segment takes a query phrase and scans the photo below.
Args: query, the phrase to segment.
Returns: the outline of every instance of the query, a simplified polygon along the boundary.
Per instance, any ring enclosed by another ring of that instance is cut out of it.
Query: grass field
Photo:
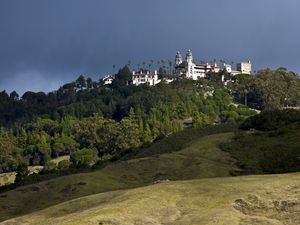
[[[300,224],[300,172],[294,174],[268,175],[202,179],[185,181],[167,181],[145,187],[134,189],[117,191],[88,196],[63,203],[29,215],[4,222],[5,225],[18,224],[58,224],[121,225],[201,225],[293,225]]]
[[[233,161],[228,154],[220,150],[218,145],[230,139],[233,135],[232,133],[222,133],[203,137],[199,139],[190,140],[189,145],[185,145],[182,150],[176,149],[176,151],[163,154],[149,156],[142,158],[137,158],[126,161],[119,161],[108,166],[103,169],[94,172],[78,174],[62,177],[32,185],[25,186],[0,194],[0,221],[29,213],[73,199],[80,197],[109,191],[139,187],[155,183],[164,180],[183,180],[214,177],[222,177],[229,176],[231,171],[236,169]]]

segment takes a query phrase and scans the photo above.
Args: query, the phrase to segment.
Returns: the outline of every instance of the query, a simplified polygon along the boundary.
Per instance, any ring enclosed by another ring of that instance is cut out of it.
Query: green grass
[[[151,225],[159,225],[163,224],[174,225],[230,225],[293,225],[300,224],[300,173],[295,174],[250,176],[203,179],[184,181],[170,181],[135,189],[117,191],[88,196],[63,203],[29,215],[4,222],[3,224],[9,225],[28,224],[36,224],[51,225],[55,224],[66,225],[76,224],[115,225],[132,225],[136,224]]]
[[[229,152],[232,157],[236,159],[239,167],[254,174],[277,173],[296,172],[300,172],[300,131],[299,133],[300,125],[296,126],[291,126],[272,131],[264,132],[259,131],[245,132],[239,131],[241,132],[236,133],[235,137],[231,142],[221,145],[221,148],[225,151]]]
[[[83,196],[110,191],[145,186],[161,180],[182,180],[215,177],[222,177],[229,176],[232,170],[235,170],[234,161],[230,158],[228,154],[219,149],[219,144],[225,142],[230,139],[233,135],[232,133],[222,133],[208,136],[201,138],[190,139],[189,143],[174,152],[144,157],[145,158],[137,158],[126,161],[118,161],[100,170],[94,172],[77,174],[62,177],[32,185],[25,186],[0,194],[0,221],[29,213],[60,203]]]
[[[141,150],[136,154],[123,157],[126,159],[133,158],[137,158],[150,156],[178,151],[183,149],[190,145],[197,140],[201,138],[209,135],[221,133],[232,132],[237,130],[237,124],[227,124],[213,125],[203,128],[187,128],[182,131],[173,134],[168,137],[154,143],[150,146]]]

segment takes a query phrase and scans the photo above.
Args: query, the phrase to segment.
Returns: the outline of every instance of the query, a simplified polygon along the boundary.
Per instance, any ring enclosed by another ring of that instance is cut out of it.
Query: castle
[[[193,57],[191,50],[187,50],[185,61],[182,60],[182,57],[180,52],[178,51],[175,57],[174,71],[173,74],[175,76],[182,76],[195,80],[206,77],[209,73],[217,73],[223,70],[232,75],[241,74],[251,74],[252,72],[252,66],[250,61],[238,63],[236,71],[232,70],[232,69],[231,65],[224,63],[220,68],[216,63],[210,64],[208,63],[196,64]]]
[[[205,78],[207,76],[211,73],[218,73],[223,71],[232,76],[239,74],[252,74],[252,65],[250,61],[238,63],[236,70],[233,70],[231,65],[223,63],[223,65],[219,66],[215,63],[206,63],[196,64],[193,57],[192,51],[188,49],[184,62],[180,52],[178,51],[175,57],[175,61],[173,69],[173,74],[174,78],[177,77],[185,77],[193,80],[197,80],[201,78]],[[150,86],[154,86],[161,82],[168,83],[172,82],[174,79],[172,78],[159,80],[157,71],[152,72],[147,70],[141,70],[137,72],[132,71],[132,84],[137,86],[145,84]],[[115,77],[113,76],[107,76],[103,78],[104,85],[111,84]],[[227,80],[226,82],[224,73],[222,73],[221,79],[225,86],[227,84]]]
[[[175,58],[174,74],[172,75],[177,76],[185,76],[186,78],[190,78],[194,80],[198,80],[199,78],[203,78],[210,72],[216,73],[220,72],[221,69],[216,63],[212,64],[207,64],[209,63],[203,64],[196,64],[194,61],[193,56],[191,50],[188,50],[186,56],[185,61],[182,60],[182,57],[180,52],[178,51]]]

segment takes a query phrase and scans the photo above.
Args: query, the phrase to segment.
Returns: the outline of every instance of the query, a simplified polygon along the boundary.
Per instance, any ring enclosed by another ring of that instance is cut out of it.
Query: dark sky
[[[223,59],[236,62],[251,59],[256,69],[268,67],[274,68],[284,66],[296,72],[300,72],[300,12],[300,0],[294,0],[120,0],[0,0],[0,90],[5,89],[9,92],[16,89],[21,95],[25,90],[42,91],[48,91],[56,89],[64,83],[74,80],[81,74],[88,75],[97,80],[103,75],[115,72],[112,67],[113,63],[119,68],[131,59],[133,66],[144,61],[164,59],[173,59],[178,49],[185,53],[188,48],[192,49],[196,61],[216,59]]]

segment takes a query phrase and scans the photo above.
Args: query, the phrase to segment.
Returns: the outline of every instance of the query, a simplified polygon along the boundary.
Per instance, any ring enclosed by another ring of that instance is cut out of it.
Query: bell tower
[[[178,51],[175,58],[175,65],[177,66],[181,64],[182,64],[182,57],[180,52]]]
[[[186,57],[186,61],[188,64],[192,64],[193,62],[193,56],[191,51],[190,48],[187,52]]]

